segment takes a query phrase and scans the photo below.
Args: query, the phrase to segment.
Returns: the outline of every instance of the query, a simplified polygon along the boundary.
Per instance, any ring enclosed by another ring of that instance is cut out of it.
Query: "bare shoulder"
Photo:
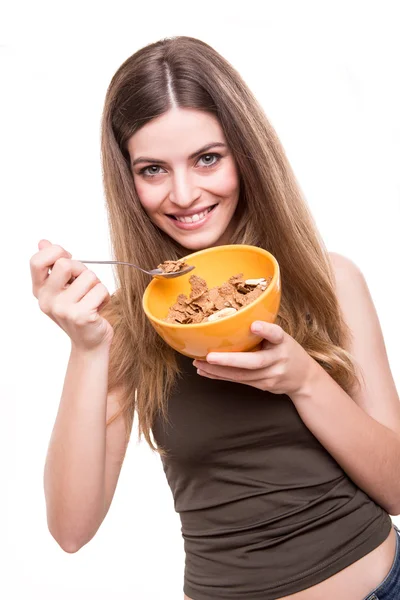
[[[361,270],[354,261],[343,255],[333,252],[329,252],[329,256],[335,280],[335,289],[339,304],[347,323],[352,330],[357,328],[357,324],[361,318],[372,317],[376,321],[378,318],[366,280]],[[362,313],[356,320],[357,312],[362,307]],[[353,331],[354,335],[357,332]]]
[[[356,328],[364,319],[368,318],[378,326],[381,334],[378,317],[366,279],[360,267],[351,259],[343,255],[330,251],[329,256],[333,271],[335,280],[335,288],[340,307],[344,314],[345,319],[351,321],[347,324],[352,328]]]
[[[359,278],[363,278],[363,275],[360,269],[356,264],[356,263],[349,258],[345,256],[335,252],[328,252],[331,264],[333,268],[337,283],[342,283],[347,280],[347,281],[355,277]]]
[[[351,332],[351,342],[347,349],[351,354],[356,367],[361,376],[360,389],[354,394],[353,399],[374,418],[388,427],[400,433],[400,406],[399,399],[391,371],[379,318],[366,280],[360,268],[350,259],[337,253],[330,252],[329,256],[335,277],[336,293],[343,317]]]

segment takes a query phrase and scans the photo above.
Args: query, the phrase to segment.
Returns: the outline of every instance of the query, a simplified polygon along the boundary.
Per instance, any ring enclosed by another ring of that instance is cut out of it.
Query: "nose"
[[[172,188],[169,196],[170,202],[181,208],[186,208],[191,206],[198,198],[200,194],[199,189],[195,186],[191,177],[187,172],[179,172],[181,173],[176,173],[172,183]]]

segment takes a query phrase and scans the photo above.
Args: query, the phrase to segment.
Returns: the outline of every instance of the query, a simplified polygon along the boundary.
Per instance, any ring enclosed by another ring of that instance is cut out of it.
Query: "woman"
[[[276,324],[254,323],[265,341],[257,352],[210,354],[205,361],[192,361],[170,349],[148,324],[140,302],[149,277],[130,267],[117,266],[118,287],[112,298],[93,272],[60,247],[43,239],[31,261],[33,291],[42,309],[71,337],[71,355],[45,467],[45,489],[49,529],[64,551],[75,552],[95,535],[112,501],[132,427],[133,413],[137,410],[140,432],[159,453],[181,517],[186,556],[184,592],[186,600],[321,600],[394,599],[400,592],[400,554],[398,538],[389,515],[400,513],[400,478],[396,475],[400,454],[400,409],[379,323],[365,280],[353,261],[326,251],[280,143],[256,100],[232,66],[207,44],[191,37],[175,37],[151,44],[135,53],[117,70],[107,92],[102,125],[102,161],[112,243],[116,259],[150,267],[202,248],[229,243],[254,244],[268,249],[281,265],[283,296]]]

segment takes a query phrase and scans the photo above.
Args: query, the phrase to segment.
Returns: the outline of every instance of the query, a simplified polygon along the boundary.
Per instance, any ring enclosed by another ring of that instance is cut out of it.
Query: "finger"
[[[67,284],[71,279],[72,277],[77,278],[81,273],[87,269],[86,265],[78,261],[69,259],[64,257],[62,257],[55,262],[47,281],[45,284],[46,290],[53,295],[54,294],[59,293],[64,290]]]
[[[252,352],[227,352],[221,353],[213,352],[208,354],[206,358],[206,363],[213,365],[218,365],[226,367],[233,367],[237,369],[254,370],[263,369],[275,363],[279,358],[279,353],[278,348],[275,346],[269,349]]]
[[[244,381],[211,375],[205,371],[199,370],[197,372],[199,376],[209,379],[224,381],[228,381],[228,382],[251,386],[251,387],[260,389],[261,390],[265,390],[266,383],[265,379],[256,380],[252,381]]]
[[[219,380],[232,381],[233,383],[233,380],[229,380],[229,379],[210,374],[206,372],[199,369],[197,370],[197,374],[203,377],[205,377],[209,379]]]
[[[251,331],[256,334],[262,336],[264,339],[273,344],[279,344],[283,342],[285,334],[284,330],[278,325],[274,323],[270,323],[262,321],[255,321],[251,326]]]
[[[82,309],[88,312],[93,311],[93,320],[97,319],[99,315],[98,312],[101,306],[108,302],[110,299],[110,295],[106,287],[100,282],[91,289],[84,297],[79,303]]]
[[[213,362],[203,361],[197,360],[193,363],[195,367],[211,373],[215,373],[219,375],[222,371],[227,373],[229,368],[229,373],[239,373],[246,377],[248,376],[253,377],[260,374],[277,363],[280,359],[279,351],[276,348],[266,351],[261,350],[256,353],[251,352],[249,357],[247,352],[225,352],[220,354],[221,358]]]
[[[199,365],[198,368],[205,374],[209,376],[227,380],[246,381],[246,382],[255,380],[260,378],[260,372],[265,370],[257,370],[255,371],[247,369],[240,369],[228,367],[224,366],[224,367],[206,364],[206,366]]]
[[[41,250],[44,248],[51,246],[52,246],[52,244],[49,240],[45,239],[43,239],[39,241],[38,245],[38,249]]]
[[[36,297],[39,290],[47,279],[49,275],[49,268],[53,266],[56,261],[62,257],[71,258],[71,254],[59,245],[49,244],[47,240],[41,240],[38,246],[43,246],[41,250],[32,256],[30,260],[30,267],[33,291]]]
[[[71,274],[72,277],[75,278],[63,293],[64,298],[74,303],[80,302],[86,295],[92,289],[101,282],[95,273],[86,267],[79,273],[79,266],[74,267],[74,266],[65,273],[64,278]],[[84,263],[77,263],[80,264]]]
[[[209,379],[226,381],[230,382],[249,386],[264,391],[271,390],[274,394],[273,387],[273,381],[265,378],[257,379],[250,381],[245,381],[237,379],[230,379],[226,377],[222,377],[214,375],[212,375],[200,369],[197,372],[199,376]]]
[[[273,367],[275,363],[263,368],[254,370],[250,369],[246,369],[224,366],[214,365],[210,365],[207,363],[202,363],[195,361],[194,366],[199,369],[210,375],[222,378],[223,379],[239,380],[245,382],[252,382],[264,378],[268,375],[268,369]]]

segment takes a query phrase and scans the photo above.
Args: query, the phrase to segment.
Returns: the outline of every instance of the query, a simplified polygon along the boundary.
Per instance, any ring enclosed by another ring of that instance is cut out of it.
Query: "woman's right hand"
[[[90,350],[105,344],[110,344],[113,337],[113,329],[110,323],[99,314],[98,309],[111,299],[107,289],[100,281],[94,272],[88,269],[83,263],[71,259],[72,255],[60,246],[51,244],[48,240],[41,240],[38,245],[39,251],[31,257],[30,264],[33,294],[38,299],[40,308],[48,316],[67,333],[75,347],[86,350]]]

